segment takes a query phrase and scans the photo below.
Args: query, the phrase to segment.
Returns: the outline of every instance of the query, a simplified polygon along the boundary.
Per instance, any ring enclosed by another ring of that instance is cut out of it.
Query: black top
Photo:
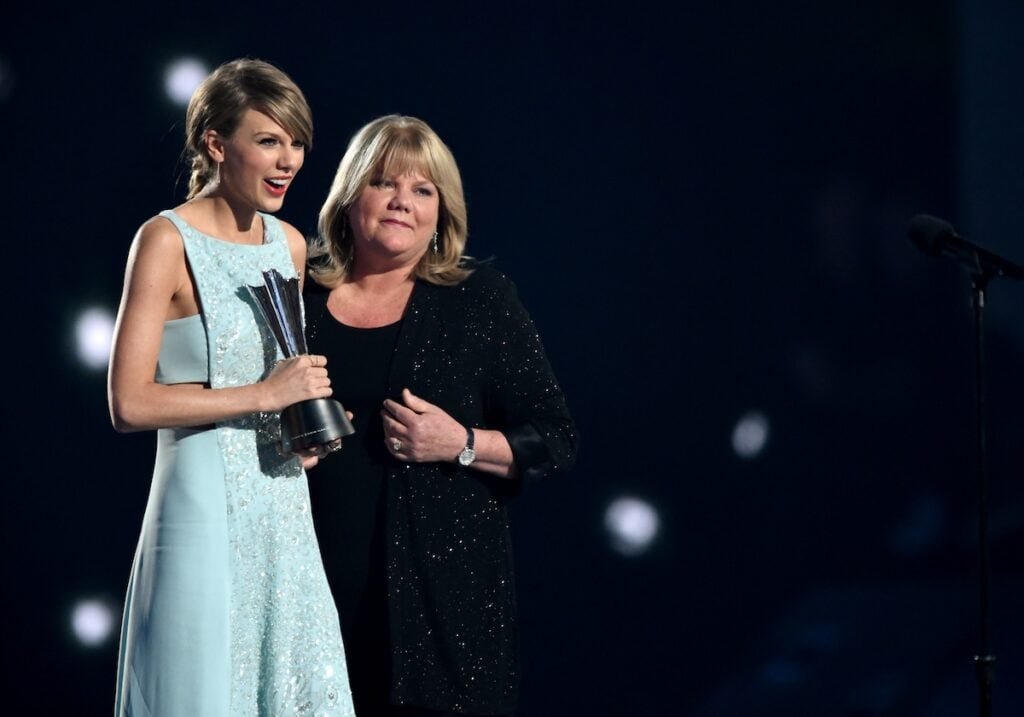
[[[379,413],[387,388],[392,358],[401,322],[375,329],[352,328],[337,322],[325,311],[307,326],[308,339],[317,342],[319,352],[329,356],[328,369],[335,397],[342,397],[345,408],[353,413],[354,434],[344,440],[343,449],[329,457],[330,466],[311,470],[309,486],[318,539],[321,545],[349,547],[344,550],[324,550],[325,569],[339,613],[353,694],[358,713],[380,713],[387,699],[390,667],[385,580],[385,557],[383,539],[384,483],[390,455],[384,447],[384,433]]]
[[[400,327],[384,391],[370,420],[379,420],[379,408],[385,396],[398,398],[403,387],[443,409],[463,425],[502,431],[510,443],[519,477],[514,480],[496,478],[452,462],[402,464],[388,455],[385,462],[383,540],[391,703],[459,713],[496,714],[514,712],[519,682],[519,657],[510,539],[505,501],[531,480],[566,470],[575,460],[577,437],[575,428],[536,331],[510,280],[488,265],[475,265],[475,273],[454,288],[417,281]],[[344,363],[330,334],[343,330],[326,311],[327,292],[309,281],[306,299],[310,352],[326,354],[333,384]],[[361,549],[328,534],[347,511],[335,497],[330,505],[314,496],[314,513],[327,565],[354,559],[334,555]],[[313,483],[334,482],[341,492],[351,484],[337,455],[366,450],[363,442],[350,438],[341,452],[326,458],[314,472]],[[337,388],[334,396],[355,412],[351,399]],[[348,650],[350,672],[364,656]],[[352,620],[351,607],[339,604],[342,621]],[[372,540],[367,555],[371,578],[375,562]],[[374,439],[368,436],[368,455],[373,456]]]

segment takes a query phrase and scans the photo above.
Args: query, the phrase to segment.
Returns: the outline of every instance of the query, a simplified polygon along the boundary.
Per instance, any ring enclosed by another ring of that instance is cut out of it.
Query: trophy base
[[[349,420],[341,403],[333,399],[321,398],[304,401],[288,407],[281,413],[281,437],[282,450],[286,453],[293,453],[323,445],[335,440],[354,433],[354,428]]]

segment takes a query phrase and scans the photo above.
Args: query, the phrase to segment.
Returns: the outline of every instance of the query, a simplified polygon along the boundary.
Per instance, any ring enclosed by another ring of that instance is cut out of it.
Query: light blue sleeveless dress
[[[279,424],[276,414],[253,414],[205,429],[159,429],[152,485],[128,588],[122,627],[115,707],[116,717],[248,717],[267,715],[351,716],[353,712],[338,618],[323,568],[311,517],[306,477],[297,459],[278,454]],[[286,278],[296,274],[283,230],[275,218],[261,213],[265,229],[263,245],[237,245],[202,234],[171,211],[161,212],[181,233],[203,314],[166,322],[155,380],[163,384],[208,382],[212,388],[246,385],[264,378],[282,355],[245,287],[263,284],[262,271],[275,267]]]

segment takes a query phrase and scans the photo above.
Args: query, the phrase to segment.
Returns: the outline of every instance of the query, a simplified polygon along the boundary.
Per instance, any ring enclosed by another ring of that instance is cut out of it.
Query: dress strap
[[[183,237],[186,236],[189,226],[177,213],[170,209],[160,211],[159,216],[167,218],[175,225],[179,232]]]
[[[262,219],[265,227],[264,234],[264,243],[269,244],[286,241],[283,228],[279,220],[275,216],[259,211],[259,215]]]

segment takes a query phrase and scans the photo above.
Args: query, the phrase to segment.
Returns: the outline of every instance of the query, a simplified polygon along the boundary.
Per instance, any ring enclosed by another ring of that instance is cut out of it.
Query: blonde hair
[[[459,171],[451,151],[425,122],[412,116],[387,115],[371,121],[353,136],[341,161],[328,196],[319,214],[318,235],[311,243],[309,274],[318,283],[330,289],[342,283],[351,270],[354,258],[354,242],[346,213],[369,183],[380,176],[390,176],[414,170],[421,173],[436,186],[439,197],[437,252],[427,250],[413,271],[416,277],[437,285],[455,285],[472,273],[463,263],[468,231],[466,205]]]
[[[217,167],[208,154],[205,144],[206,133],[212,129],[225,138],[230,137],[237,128],[246,110],[253,109],[269,116],[309,150],[312,146],[313,132],[312,113],[303,93],[291,78],[278,68],[262,60],[243,58],[222,64],[201,83],[192,96],[187,109],[185,151],[191,164],[188,199],[195,197],[216,177]]]

